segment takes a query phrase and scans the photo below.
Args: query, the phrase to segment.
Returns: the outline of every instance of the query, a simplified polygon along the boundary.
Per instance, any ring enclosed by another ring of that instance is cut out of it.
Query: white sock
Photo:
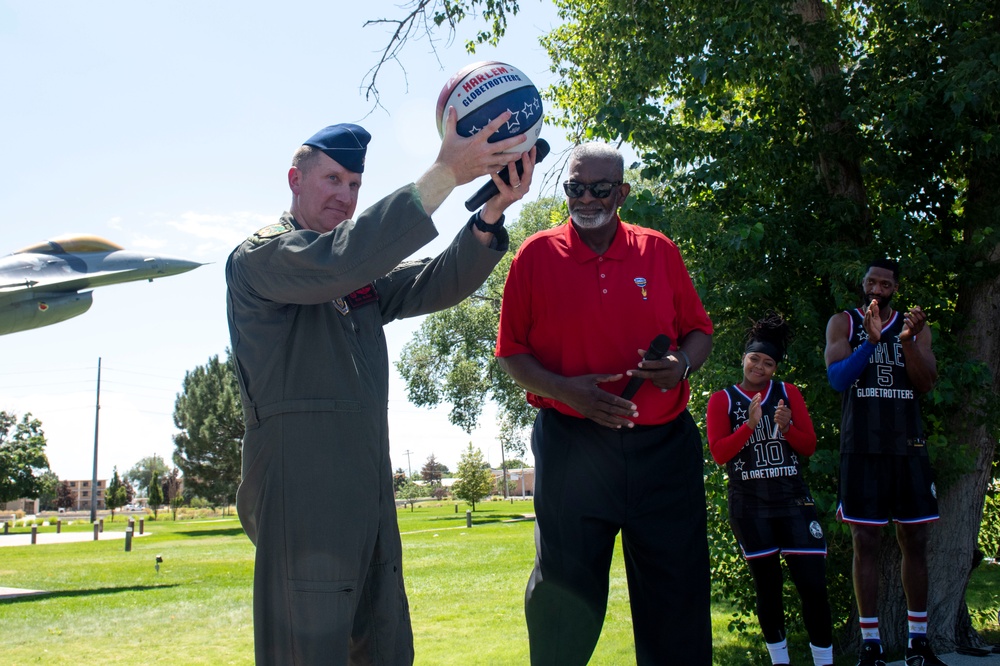
[[[926,635],[927,631],[927,623],[928,615],[927,610],[923,612],[908,610],[908,646],[912,647],[913,638],[920,636]]]
[[[873,617],[859,617],[859,622],[863,641],[873,641],[880,642],[879,625],[878,616]]]
[[[809,644],[813,658],[814,666],[831,666],[833,663],[833,653],[832,644],[827,647],[818,647],[810,643]]]
[[[789,658],[786,638],[777,643],[765,643],[771,659],[772,664],[789,664]]]

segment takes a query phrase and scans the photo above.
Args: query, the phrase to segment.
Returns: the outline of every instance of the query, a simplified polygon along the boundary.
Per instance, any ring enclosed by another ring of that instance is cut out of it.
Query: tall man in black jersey
[[[877,616],[878,575],[877,562],[882,528],[893,518],[902,555],[902,581],[908,607],[909,636],[906,659],[907,666],[933,666],[945,664],[932,653],[927,637],[927,525],[938,518],[936,493],[921,424],[918,395],[931,390],[937,377],[936,361],[931,348],[931,332],[920,306],[903,313],[893,310],[890,301],[899,288],[899,264],[888,259],[871,262],[862,282],[867,306],[832,316],[827,325],[825,358],[831,386],[843,393],[841,435],[840,500],[837,517],[851,526],[854,552],[853,577],[863,641],[858,666],[884,666]]]

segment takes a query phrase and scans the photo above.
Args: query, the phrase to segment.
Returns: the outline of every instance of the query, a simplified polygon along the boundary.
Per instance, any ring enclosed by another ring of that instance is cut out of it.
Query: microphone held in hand
[[[660,334],[655,337],[650,344],[642,360],[660,360],[668,353],[671,342],[670,338],[664,334]],[[631,400],[642,384],[645,379],[638,377],[632,377],[621,394],[621,397],[627,400]]]
[[[499,193],[499,189],[491,178],[473,196],[466,200],[465,205],[468,211],[475,211],[485,204],[488,200]],[[547,142],[543,139],[539,139],[535,142],[536,154],[536,164],[542,161],[549,152],[550,148]],[[497,173],[505,183],[510,184],[509,171],[509,167],[505,167]],[[516,170],[519,176],[523,174],[523,165],[522,160],[518,159],[515,163]]]

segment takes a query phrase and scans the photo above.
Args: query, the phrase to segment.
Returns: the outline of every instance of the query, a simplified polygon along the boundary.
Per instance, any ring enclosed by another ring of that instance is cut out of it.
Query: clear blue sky
[[[0,74],[5,95],[0,110],[0,254],[60,235],[80,232],[101,236],[130,249],[149,250],[211,264],[179,277],[98,288],[90,312],[59,325],[0,337],[0,410],[31,412],[43,422],[52,469],[62,478],[90,478],[92,464],[97,362],[102,359],[99,477],[109,478],[114,464],[123,472],[141,458],[157,453],[169,461],[173,451],[173,406],[185,373],[227,349],[223,265],[230,250],[251,232],[274,221],[289,204],[286,173],[292,151],[317,129],[338,121],[360,122],[373,133],[361,197],[361,208],[416,177],[433,161],[439,142],[433,116],[438,91],[451,74],[474,60],[495,59],[517,65],[541,87],[551,82],[547,58],[536,39],[559,21],[550,2],[525,1],[500,49],[482,49],[473,57],[463,52],[464,34],[449,45],[441,34],[436,56],[425,37],[407,46],[400,66],[388,64],[380,80],[383,109],[374,109],[360,88],[388,38],[385,27],[362,27],[366,20],[403,14],[393,1],[283,3],[235,1],[152,3],[114,1],[0,2]],[[490,414],[471,438],[446,420],[446,409],[420,410],[407,402],[401,378],[393,376],[389,409],[394,467],[420,467],[431,453],[453,469],[470,439],[496,465],[500,452]],[[442,236],[418,255],[433,255],[447,243],[468,216],[461,204],[479,184],[459,189],[435,218]],[[408,320],[388,327],[389,356],[394,361],[420,321]],[[542,131],[557,153],[567,145],[554,129]]]

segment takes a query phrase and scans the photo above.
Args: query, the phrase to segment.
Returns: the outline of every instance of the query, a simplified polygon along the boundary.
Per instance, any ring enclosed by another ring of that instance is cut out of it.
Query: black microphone
[[[651,342],[642,360],[661,360],[669,351],[671,340],[667,335],[661,334],[655,337]],[[630,380],[621,394],[621,397],[627,400],[631,400],[642,384],[645,379],[632,376]]]
[[[466,200],[465,205],[468,211],[475,211],[485,204],[488,200],[499,193],[499,189],[491,178],[473,196]],[[543,139],[539,139],[535,142],[536,152],[536,164],[541,162],[550,150],[548,143]],[[509,173],[509,167],[505,167],[497,173],[505,183],[510,184]],[[515,163],[516,171],[519,176],[523,174],[523,167],[522,160],[518,159]]]

